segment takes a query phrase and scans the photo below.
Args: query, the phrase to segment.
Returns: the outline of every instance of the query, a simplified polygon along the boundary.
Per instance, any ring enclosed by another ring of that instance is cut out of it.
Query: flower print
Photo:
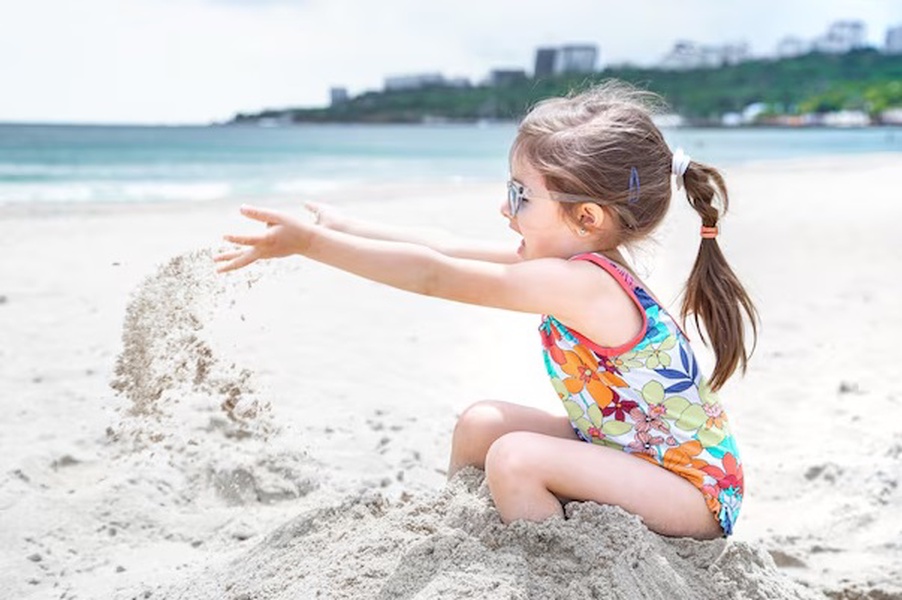
[[[708,466],[707,462],[696,457],[701,453],[703,448],[701,444],[698,440],[691,440],[676,447],[668,449],[664,454],[663,461],[663,466],[668,469],[687,479],[694,485],[699,488],[703,485],[705,472],[703,468]]]
[[[542,323],[539,329],[543,347],[554,362],[561,366],[566,360],[562,351],[556,342],[561,339],[559,331],[554,326],[553,328],[550,321],[547,317]]]
[[[569,391],[563,381],[559,378],[554,375],[554,373],[549,373],[552,386],[562,401],[566,401],[570,399],[571,396]]]
[[[599,358],[601,359],[599,363],[600,368],[607,372],[612,372],[617,373],[618,371],[616,364],[614,363],[612,359],[606,356],[600,356]]]
[[[626,387],[626,382],[615,374],[602,371],[598,372],[598,363],[595,357],[581,346],[577,346],[571,351],[564,351],[565,361],[560,367],[569,377],[563,380],[564,385],[571,394],[577,394],[585,389],[600,407],[606,407],[615,397],[614,391],[608,386]]]
[[[698,387],[699,396],[702,402],[706,404],[715,404],[720,402],[717,395],[711,388],[707,380],[704,376],[701,376]]]
[[[718,498],[720,491],[716,485],[707,485],[707,484],[700,487],[709,510],[716,515],[720,515],[721,504]]]
[[[671,335],[664,338],[657,346],[653,343],[644,349],[637,352],[636,357],[645,360],[645,366],[650,369],[655,369],[660,366],[669,367],[672,361],[668,352],[676,346],[676,336]]]
[[[741,493],[744,488],[744,476],[742,467],[733,454],[728,452],[722,457],[723,470],[714,465],[707,465],[701,469],[716,480],[718,487],[722,490],[733,489]]]
[[[611,360],[615,370],[621,373],[629,372],[632,369],[643,366],[642,362],[636,359],[637,351],[633,351],[618,356],[612,357]]]
[[[668,337],[669,333],[665,324],[661,322],[660,315],[660,308],[656,305],[646,308],[646,314],[647,326],[644,338],[648,343],[660,343]]]
[[[733,525],[738,517],[741,506],[742,496],[734,487],[726,490],[721,490],[718,499],[721,505],[721,510],[719,516],[720,524],[726,535],[732,535]]]
[[[648,432],[639,432],[636,435],[634,440],[625,448],[632,453],[639,454],[645,454],[650,456],[657,457],[658,453],[655,447],[663,442],[663,438],[659,437],[651,437]]]
[[[637,406],[628,412],[635,423],[636,430],[640,432],[647,432],[654,429],[663,433],[669,433],[669,426],[661,417],[666,413],[666,409],[662,406],[658,405],[649,405],[649,409],[647,413]],[[670,435],[669,440],[674,439]]]
[[[640,304],[644,309],[648,309],[650,307],[656,306],[655,302],[643,288],[638,287],[633,290]]]
[[[599,429],[595,426],[588,428],[587,432],[593,440],[602,440],[606,438],[606,435]]]
[[[622,399],[616,392],[612,401],[606,406],[602,408],[602,414],[607,417],[611,416],[613,413],[615,420],[624,421],[627,414],[634,409],[637,409],[639,405],[635,401]]]
[[[708,418],[704,426],[710,429],[715,427],[723,429],[724,418],[721,404],[704,404],[703,408]]]

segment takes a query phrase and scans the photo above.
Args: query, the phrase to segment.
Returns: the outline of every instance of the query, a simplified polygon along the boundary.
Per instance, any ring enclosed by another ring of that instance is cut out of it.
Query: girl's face
[[[573,225],[566,221],[558,202],[550,199],[541,174],[526,162],[521,160],[511,164],[511,177],[524,185],[528,191],[516,215],[512,215],[506,199],[501,208],[502,215],[509,220],[511,228],[523,237],[517,252],[522,259],[530,259],[551,257],[568,258],[581,252],[585,239],[577,234]]]

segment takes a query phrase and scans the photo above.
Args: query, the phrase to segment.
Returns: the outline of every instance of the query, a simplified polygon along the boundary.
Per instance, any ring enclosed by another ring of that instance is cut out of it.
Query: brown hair
[[[584,91],[542,101],[535,105],[521,121],[510,154],[511,160],[524,159],[542,174],[548,190],[596,198],[613,224],[604,234],[605,247],[609,249],[632,244],[648,237],[662,221],[670,205],[673,154],[651,116],[664,104],[659,96],[615,80],[609,80]],[[745,347],[744,315],[750,322],[755,341],[757,337],[757,312],[750,298],[727,263],[716,239],[702,239],[696,260],[687,282],[681,309],[683,322],[691,313],[701,334],[699,319],[703,322],[717,359],[710,383],[712,389],[718,390],[739,366],[745,371],[750,354]],[[728,196],[723,176],[712,167],[691,160],[683,178],[689,203],[701,217],[703,226],[716,226],[719,218],[728,209]],[[567,218],[575,222],[579,204],[561,203],[561,209]],[[638,173],[638,190],[630,184],[633,168]]]

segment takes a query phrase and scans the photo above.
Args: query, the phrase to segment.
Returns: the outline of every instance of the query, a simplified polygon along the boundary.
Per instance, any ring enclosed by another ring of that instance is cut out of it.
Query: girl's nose
[[[508,219],[513,218],[511,217],[509,204],[506,200],[499,205],[500,212],[502,216]]]

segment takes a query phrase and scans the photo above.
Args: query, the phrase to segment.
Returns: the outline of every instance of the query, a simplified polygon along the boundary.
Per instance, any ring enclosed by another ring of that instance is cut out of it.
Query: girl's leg
[[[454,430],[448,475],[449,479],[459,470],[465,466],[472,466],[485,470],[485,460],[488,450],[496,440],[508,433],[520,431],[535,432],[564,439],[578,440],[566,416],[556,416],[534,408],[500,401],[481,401],[470,406],[460,415]]]
[[[723,536],[723,531],[708,508],[701,492],[687,480],[670,471],[617,449],[530,432],[520,431],[507,434],[493,443],[486,458],[486,477],[493,499],[504,523],[520,519],[539,521],[563,513],[560,498],[617,505],[641,517],[648,528],[660,534],[708,539]]]

